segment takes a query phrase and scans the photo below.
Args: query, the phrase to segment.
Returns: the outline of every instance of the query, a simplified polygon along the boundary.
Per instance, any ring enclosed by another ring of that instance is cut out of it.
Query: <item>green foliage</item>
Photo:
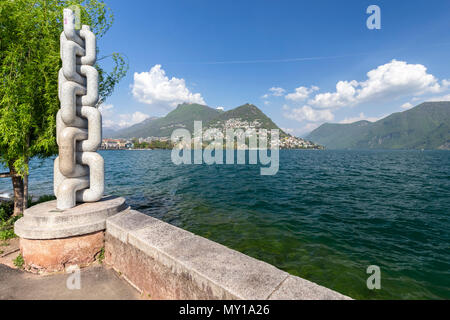
[[[0,230],[0,240],[5,241],[16,237],[15,233],[14,232],[13,228],[9,228],[5,230]],[[2,228],[1,226],[0,228]]]
[[[105,257],[105,249],[103,246],[98,254],[98,257],[97,258],[99,263],[102,264]]]
[[[126,63],[124,57],[118,53],[113,53],[110,57],[112,58],[114,66],[112,72],[107,73],[96,63],[96,67],[99,72],[99,96],[100,96],[98,104],[99,105],[104,102],[106,98],[110,96],[113,92],[115,86],[126,74],[128,70],[128,63]]]
[[[4,241],[16,237],[14,233],[14,223],[23,216],[13,216],[14,205],[13,201],[0,201],[0,240]],[[28,200],[28,207],[44,202],[56,199],[54,195],[45,195],[38,198],[39,199],[33,202],[31,196]]]
[[[0,204],[0,240],[4,241],[15,237],[14,230],[13,225],[14,227],[14,223],[17,219],[17,217],[12,217],[13,209],[14,205],[12,201],[1,201]]]
[[[137,142],[134,144],[134,148],[141,149],[172,149],[173,147],[171,141],[164,141],[158,140],[154,140],[150,142],[143,142],[141,143]]]
[[[111,26],[114,18],[106,5],[101,0],[76,0],[72,1],[56,0],[1,0],[0,6],[0,163],[8,167],[12,166],[22,176],[28,172],[28,159],[35,157],[47,157],[55,154],[57,150],[55,135],[56,115],[59,108],[58,93],[58,72],[61,67],[59,38],[63,29],[62,18],[63,9],[73,4],[81,6],[81,23],[90,25],[97,37],[103,36]],[[114,69],[108,73],[98,65],[100,80],[100,103],[112,93],[114,87],[127,71],[127,66],[121,54],[112,53]]]
[[[28,197],[28,208],[30,207],[38,204],[41,203],[53,200],[56,200],[56,196],[52,195],[45,195],[41,196],[36,200],[34,202],[31,196]]]
[[[19,254],[13,261],[13,263],[17,268],[22,269],[24,264],[24,260],[21,254]]]
[[[38,200],[34,201],[33,200],[29,206],[30,207],[38,204],[41,203],[49,201],[56,200],[56,197],[53,195],[43,195],[38,198]]]
[[[5,209],[1,207],[0,208],[0,221],[5,221],[8,217],[8,216]]]
[[[7,201],[9,202],[1,202],[0,205],[0,240],[4,241],[13,238],[17,236],[14,233],[14,223],[22,216],[20,215],[16,216],[12,216],[13,210],[13,205],[12,201]]]
[[[0,201],[0,222],[3,222],[9,219],[13,212],[14,205],[12,201]]]
[[[12,216],[14,208],[14,202],[11,200],[7,201],[0,201],[0,223],[3,223],[9,220]],[[32,197],[29,197],[28,202],[28,207],[30,207],[38,204],[44,202],[54,200],[57,198],[53,195],[44,195],[39,197],[37,201],[32,201]],[[19,217],[13,217],[16,221]]]
[[[450,102],[426,102],[406,111],[392,114],[387,117],[375,122],[361,121],[349,124],[324,124],[312,132],[306,139],[322,144],[331,149],[446,149],[450,148]]]

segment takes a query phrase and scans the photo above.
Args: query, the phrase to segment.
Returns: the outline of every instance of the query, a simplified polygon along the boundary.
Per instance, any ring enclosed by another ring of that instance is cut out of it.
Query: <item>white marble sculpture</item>
[[[101,143],[101,136],[102,126],[101,115],[96,106],[98,99],[98,72],[94,66],[96,59],[96,37],[90,30],[89,26],[83,25],[80,31],[75,29],[75,16],[72,10],[64,9],[64,30],[61,34],[60,39],[62,66],[58,78],[60,107],[56,121],[57,141],[59,148],[59,154],[54,163],[54,192],[57,198],[57,208],[63,210],[74,207],[77,202],[95,202],[101,199],[104,191],[104,159],[96,152]]]

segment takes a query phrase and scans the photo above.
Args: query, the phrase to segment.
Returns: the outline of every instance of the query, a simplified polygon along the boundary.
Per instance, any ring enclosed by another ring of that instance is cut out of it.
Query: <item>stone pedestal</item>
[[[56,200],[39,204],[28,209],[24,212],[24,216],[15,223],[15,232],[20,238],[20,248],[27,269],[50,272],[63,270],[70,265],[77,265],[81,267],[93,262],[104,245],[104,232],[107,218],[128,208],[124,198],[119,197],[103,197],[100,201],[93,203],[84,203],[68,210],[60,210],[56,208]]]
[[[81,267],[86,266],[95,261],[98,254],[104,246],[104,230],[89,234],[60,239],[42,240],[35,240],[20,238],[20,248],[25,264],[25,268],[31,271],[39,271],[52,272],[64,270],[67,266],[74,265]]]

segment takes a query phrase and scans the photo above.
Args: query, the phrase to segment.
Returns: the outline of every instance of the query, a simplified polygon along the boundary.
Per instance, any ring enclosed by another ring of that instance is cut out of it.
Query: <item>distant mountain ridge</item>
[[[251,104],[246,104],[225,112],[220,110],[214,109],[204,105],[183,103],[177,106],[177,108],[169,113],[164,117],[153,119],[148,119],[130,127],[113,132],[104,130],[111,137],[117,138],[160,137],[170,137],[173,131],[178,128],[184,128],[193,133],[194,121],[202,121],[204,129],[209,128],[224,128],[230,125],[241,127],[251,126],[256,128],[273,129],[280,129],[280,136],[286,135],[278,126],[257,107]],[[109,136],[104,134],[105,138]]]
[[[392,114],[376,122],[360,121],[348,124],[337,124],[325,123],[310,133],[306,138],[322,145],[329,149],[450,149],[450,102],[425,102],[409,110]]]
[[[237,123],[234,125],[251,126],[257,128],[263,128],[268,130],[275,129],[279,129],[281,135],[285,135],[284,131],[283,131],[268,117],[258,108],[254,105],[248,103],[241,106],[235,108],[231,110],[224,112],[210,121],[207,126],[213,128],[224,128],[229,127],[233,124],[229,122],[235,121],[239,118],[241,123]]]
[[[114,133],[112,137],[117,138],[149,137],[169,137],[174,130],[178,128],[185,128],[192,132],[194,121],[202,121],[205,123],[209,123],[214,118],[218,116],[223,112],[204,105],[196,104],[189,104],[185,103],[177,106],[178,107],[163,117],[151,120],[149,119],[124,129],[119,130]]]

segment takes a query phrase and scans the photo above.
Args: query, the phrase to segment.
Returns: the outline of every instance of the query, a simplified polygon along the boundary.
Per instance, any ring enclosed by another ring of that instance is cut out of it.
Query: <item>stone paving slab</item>
[[[81,289],[69,290],[66,285],[69,274],[62,273],[43,276],[29,273],[0,264],[0,300],[135,300],[140,299],[140,293],[124,280],[117,275],[112,269],[108,269],[100,265],[81,269],[80,276]]]
[[[172,245],[164,247],[164,251],[186,267],[214,283],[219,285],[235,296],[240,299],[260,300],[267,299],[280,283],[289,276],[289,274],[267,263],[253,258],[202,237],[196,236],[181,241],[173,242]]]
[[[131,210],[126,210],[107,219],[106,222],[106,226],[108,233],[123,242],[128,243],[128,235],[130,232],[139,230],[158,222],[159,220],[152,218],[141,213],[137,211],[129,209]]]
[[[293,276],[289,276],[279,287],[275,292],[273,292],[269,298],[271,300],[289,300],[298,299],[299,296],[304,300],[352,300],[348,297],[330,289],[318,285],[312,282],[299,277]]]
[[[12,238],[14,239],[9,239],[5,241],[0,241],[0,265],[4,265],[8,266],[12,268],[16,268],[14,265],[13,260],[20,254],[19,243],[19,238]]]
[[[0,241],[0,259],[9,255],[15,252],[19,251],[19,238],[12,238],[14,239],[9,239],[5,241]]]

